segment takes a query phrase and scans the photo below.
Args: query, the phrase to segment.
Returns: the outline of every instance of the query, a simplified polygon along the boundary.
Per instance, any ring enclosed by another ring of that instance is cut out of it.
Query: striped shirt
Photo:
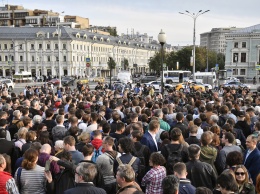
[[[18,183],[17,178],[17,174],[18,170],[16,171],[15,176],[16,184],[19,185],[20,185],[21,191],[20,189],[20,194],[45,194],[46,182],[46,180],[44,172],[45,168],[38,165],[36,165],[34,169],[28,170],[27,170],[23,168],[21,172],[20,183]]]

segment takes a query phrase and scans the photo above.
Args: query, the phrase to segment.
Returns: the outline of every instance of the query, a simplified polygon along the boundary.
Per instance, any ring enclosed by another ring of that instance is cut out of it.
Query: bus
[[[172,84],[173,83],[184,83],[182,82],[187,81],[189,80],[191,75],[191,71],[177,70],[171,70],[173,71],[168,70],[167,71],[163,71],[163,79],[164,83]]]
[[[31,72],[22,71],[21,73],[15,73],[13,76],[13,80],[16,81],[25,81],[29,82],[32,81],[32,76]]]
[[[201,83],[213,85],[213,82],[214,84],[217,78],[216,79],[216,74],[213,70],[212,72],[196,72],[195,75],[195,79],[197,82],[201,82]]]

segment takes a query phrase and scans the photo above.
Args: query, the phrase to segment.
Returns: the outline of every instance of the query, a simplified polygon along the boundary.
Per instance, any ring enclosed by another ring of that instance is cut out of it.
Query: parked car
[[[157,80],[157,77],[155,76],[143,76],[145,77],[141,77],[139,80],[140,83],[145,83]]]
[[[227,82],[232,81],[240,82],[240,80],[238,78],[234,77],[227,77]]]
[[[49,84],[53,84],[55,86],[59,85],[60,83],[59,79],[55,78],[56,79],[52,79],[47,83]]]
[[[145,86],[153,86],[155,90],[160,90],[161,82],[159,81],[150,81],[152,82],[145,83],[143,83],[147,85]],[[173,88],[173,85],[169,84],[164,84],[164,86],[166,89],[171,88]]]
[[[5,84],[3,83],[7,84],[8,90],[11,91],[14,89],[14,84],[12,80],[10,79],[1,79],[0,82],[1,84]]]
[[[89,82],[90,81],[86,78],[84,79],[83,79],[78,80],[83,84],[88,84]]]
[[[101,77],[97,77],[93,79],[94,82],[98,82],[103,83],[105,80],[105,78]]]
[[[191,83],[198,85],[202,85],[206,88],[212,89],[212,85],[208,84],[206,84],[196,81],[191,81]]]
[[[224,87],[230,87],[230,88],[234,87],[236,89],[240,88],[238,87],[245,88],[250,88],[250,85],[245,84],[237,81],[233,81],[223,84]]]
[[[190,88],[196,91],[200,90],[201,92],[205,92],[205,87],[202,85],[192,84],[191,83]],[[185,83],[180,83],[176,85],[175,88],[178,92],[179,91],[183,92],[185,87]]]
[[[69,77],[64,77],[63,79],[62,77],[61,84],[64,86],[74,85],[74,79],[73,79]]]

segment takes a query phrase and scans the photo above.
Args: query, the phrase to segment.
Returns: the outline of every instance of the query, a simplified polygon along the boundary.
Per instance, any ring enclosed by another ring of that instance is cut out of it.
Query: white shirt
[[[98,126],[97,123],[95,124],[91,124],[91,125],[87,127],[85,131],[89,133],[91,133],[96,130],[97,130]]]
[[[202,133],[203,135],[203,130],[200,126],[198,129],[198,131],[196,136],[200,141],[201,138]]]

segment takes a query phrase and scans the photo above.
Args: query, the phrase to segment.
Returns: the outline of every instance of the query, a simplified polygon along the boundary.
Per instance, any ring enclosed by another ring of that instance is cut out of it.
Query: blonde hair
[[[78,139],[79,141],[90,140],[90,133],[86,132],[82,132],[78,137]]]
[[[26,139],[26,135],[28,131],[28,129],[24,127],[23,127],[19,129],[18,132],[18,138],[21,139]]]

